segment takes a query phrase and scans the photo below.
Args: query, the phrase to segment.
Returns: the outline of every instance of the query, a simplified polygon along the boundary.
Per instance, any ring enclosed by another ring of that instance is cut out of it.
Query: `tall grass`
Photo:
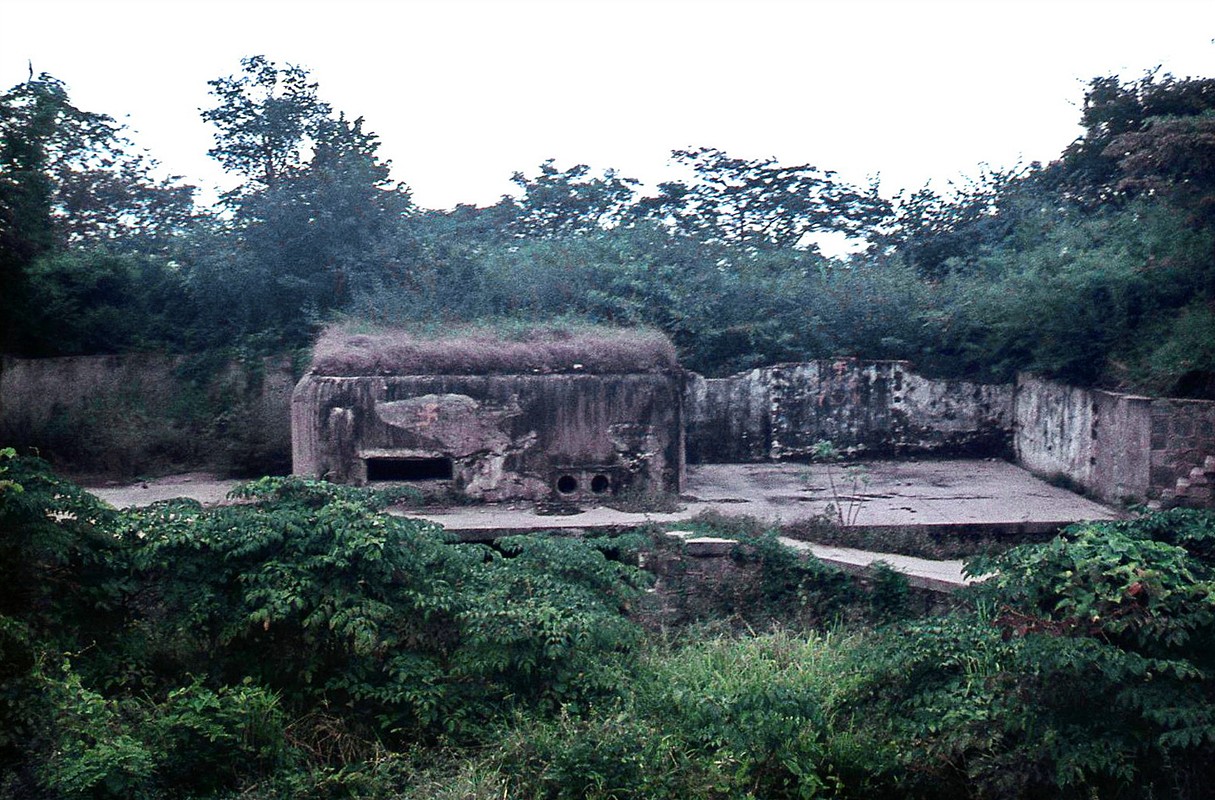
[[[673,345],[665,335],[655,329],[624,329],[597,325],[568,323],[556,325],[465,325],[441,331],[414,326],[390,328],[351,324],[330,326],[322,333],[315,347],[312,370],[319,374],[336,376],[438,374],[501,374],[568,373],[603,374],[654,372],[678,369],[678,362]]]

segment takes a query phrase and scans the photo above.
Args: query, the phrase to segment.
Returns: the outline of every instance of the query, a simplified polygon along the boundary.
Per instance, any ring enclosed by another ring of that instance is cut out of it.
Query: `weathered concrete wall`
[[[1094,398],[1092,392],[1062,384],[1024,376],[1018,379],[1014,402],[1015,425],[1014,448],[1018,464],[1041,476],[1063,475],[1088,489],[1092,487],[1093,460],[1093,418]]]
[[[617,493],[626,489],[679,491],[683,474],[682,376],[665,374],[601,375],[395,376],[345,378],[308,375],[297,385],[293,399],[294,473],[350,483],[367,483],[369,465],[381,460],[403,462],[434,459],[450,461],[453,487],[471,497],[490,500]]]
[[[1144,397],[1093,390],[1090,427],[1093,452],[1089,459],[1091,466],[1088,485],[1094,487],[1094,494],[1109,502],[1138,501],[1159,496],[1157,491],[1153,492],[1151,476],[1150,428],[1144,421],[1154,400]]]
[[[817,441],[830,440],[836,447],[867,455],[1003,455],[1011,448],[1012,396],[1011,386],[927,379],[912,372],[906,362],[838,359],[772,366],[720,379],[691,378],[686,395],[688,456],[689,463],[735,463],[810,457]]]
[[[1025,374],[1018,376],[1014,403],[1015,425],[1014,445],[1018,463],[1041,476],[1064,476],[1106,502],[1153,500],[1176,489],[1178,479],[1188,478],[1192,470],[1203,466],[1206,456],[1215,456],[1215,402],[1146,397],[1095,390],[1084,390]]]
[[[290,399],[295,380],[289,358],[269,358],[250,363],[205,363],[196,358],[151,354],[128,354],[41,359],[0,358],[0,443],[36,448],[60,467],[70,471],[128,475],[172,469],[207,469],[263,471],[277,464],[280,469],[290,463]]]

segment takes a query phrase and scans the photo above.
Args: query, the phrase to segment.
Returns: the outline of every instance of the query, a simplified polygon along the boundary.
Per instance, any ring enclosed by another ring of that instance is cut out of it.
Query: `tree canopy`
[[[685,364],[714,374],[770,361],[845,355],[908,358],[932,372],[996,381],[1028,368],[1071,381],[1200,395],[1215,385],[1215,356],[1200,340],[1215,322],[1214,81],[1154,74],[1129,82],[1112,75],[1091,82],[1082,114],[1083,135],[1049,165],[981,166],[969,176],[888,197],[877,183],[858,187],[815,165],[746,158],[707,145],[674,150],[670,161],[684,176],[652,187],[612,169],[543,161],[535,171],[514,173],[515,192],[490,205],[420,210],[384,158],[369,121],[333,107],[306,69],[258,55],[241,60],[238,71],[210,82],[213,105],[201,113],[216,133],[211,154],[238,182],[214,208],[197,207],[189,186],[164,178],[110,117],[74,107],[63,84],[46,74],[17,85],[0,98],[0,287],[14,312],[5,315],[3,349],[13,354],[50,355],[150,348],[271,350],[308,345],[323,323],[345,316],[422,326],[518,317],[534,322],[573,316],[592,323],[657,325],[673,339]],[[818,249],[829,237],[854,243],[851,256],[826,255]]]

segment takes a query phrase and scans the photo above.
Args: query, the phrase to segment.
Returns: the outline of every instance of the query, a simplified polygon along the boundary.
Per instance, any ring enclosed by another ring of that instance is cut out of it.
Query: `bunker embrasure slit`
[[[367,478],[368,482],[452,480],[454,473],[453,460],[449,458],[402,458],[383,457],[366,459]]]

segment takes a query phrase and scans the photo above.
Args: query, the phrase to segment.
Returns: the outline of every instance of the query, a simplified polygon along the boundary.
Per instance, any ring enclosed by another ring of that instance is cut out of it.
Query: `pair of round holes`
[[[559,477],[556,483],[556,487],[559,493],[566,495],[572,494],[578,491],[580,484],[578,478],[573,475],[566,474]],[[590,481],[590,491],[595,494],[603,494],[609,491],[611,484],[610,479],[605,474],[595,474]]]

